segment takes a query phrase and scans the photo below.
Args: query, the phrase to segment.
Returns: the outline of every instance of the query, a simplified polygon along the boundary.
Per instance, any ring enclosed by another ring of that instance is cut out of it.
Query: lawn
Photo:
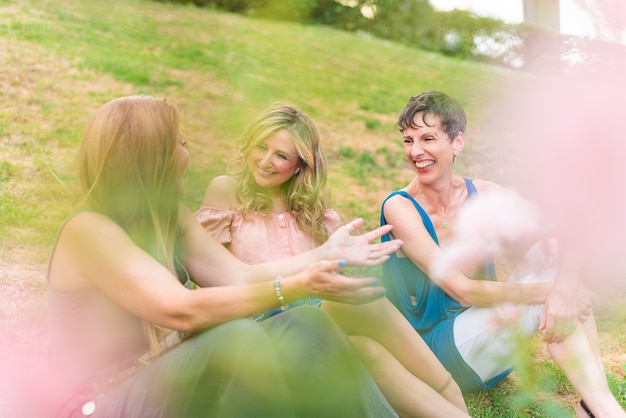
[[[494,100],[522,75],[494,67],[455,60],[375,39],[363,34],[350,34],[327,28],[258,20],[191,7],[136,0],[0,0],[0,80],[3,96],[0,111],[0,299],[0,336],[24,341],[35,346],[44,329],[40,319],[45,311],[45,264],[59,224],[73,209],[76,151],[87,119],[97,107],[114,97],[130,94],[149,94],[167,98],[178,107],[192,159],[186,174],[185,202],[192,210],[198,207],[210,178],[222,173],[233,149],[233,141],[248,120],[272,101],[285,99],[298,103],[314,120],[321,131],[329,164],[334,206],[345,220],[364,216],[367,228],[377,227],[380,202],[389,192],[405,184],[413,172],[404,164],[401,139],[394,127],[395,118],[410,96],[427,89],[441,89],[461,99],[469,118],[466,147],[456,166],[459,173],[507,184],[514,175],[506,148],[506,135],[491,122]],[[519,354],[533,368],[523,368],[491,391],[466,396],[473,417],[541,417],[570,416],[577,397],[535,339]],[[626,326],[623,295],[597,306],[601,341],[611,385],[622,405],[626,406]]]

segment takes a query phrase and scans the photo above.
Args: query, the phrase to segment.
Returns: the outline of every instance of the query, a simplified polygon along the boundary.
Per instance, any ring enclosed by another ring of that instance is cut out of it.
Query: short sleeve
[[[220,208],[204,206],[197,210],[194,215],[207,232],[209,232],[216,240],[222,244],[230,243],[232,239],[231,230],[233,219],[237,213],[236,211]]]

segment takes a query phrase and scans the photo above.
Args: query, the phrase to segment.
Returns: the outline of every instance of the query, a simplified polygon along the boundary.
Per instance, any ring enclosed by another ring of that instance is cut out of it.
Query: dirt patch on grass
[[[7,345],[19,346],[23,348],[41,348],[41,344],[46,341],[46,329],[45,324],[46,302],[45,293],[46,289],[45,276],[46,264],[33,264],[10,260],[0,259],[0,270],[3,274],[0,278],[0,329],[0,337],[3,342],[2,347],[7,349]]]

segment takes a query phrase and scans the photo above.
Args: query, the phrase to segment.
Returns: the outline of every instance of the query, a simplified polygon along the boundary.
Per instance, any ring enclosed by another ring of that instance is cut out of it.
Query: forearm
[[[248,265],[241,271],[241,275],[238,283],[243,284],[252,284],[272,281],[279,275],[285,277],[297,274],[304,270],[309,266],[324,259],[331,259],[324,253],[324,247],[322,246],[300,254],[285,259],[264,263],[252,265]]]
[[[175,329],[187,331],[196,331],[212,327],[231,320],[244,317],[249,317],[261,312],[276,308],[282,305],[279,299],[274,281],[250,285],[226,286],[221,287],[201,288],[187,292],[185,296],[176,303],[179,308],[172,309],[172,314],[166,315],[158,322],[165,327]],[[291,276],[280,280],[279,293],[284,298],[282,302],[286,304],[292,301],[306,296],[297,277]]]
[[[553,285],[553,282],[533,283],[507,283],[476,280],[471,280],[466,288],[455,297],[463,306],[471,306],[488,307],[503,303],[523,304],[526,305],[544,303]]]

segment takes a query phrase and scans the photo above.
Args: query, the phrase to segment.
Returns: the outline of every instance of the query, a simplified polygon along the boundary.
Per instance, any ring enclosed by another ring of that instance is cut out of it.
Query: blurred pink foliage
[[[523,75],[505,87],[488,107],[494,110],[492,121],[500,128],[503,141],[507,141],[506,152],[514,163],[511,169],[515,173],[511,184],[520,194],[537,205],[541,218],[539,226],[558,238],[565,249],[579,255],[584,262],[587,282],[609,293],[614,290],[623,295],[626,289],[626,233],[626,71],[615,58],[614,44],[588,43],[591,61],[586,63],[583,71],[568,71],[555,75],[547,71]],[[447,252],[436,266],[440,275],[451,265],[458,267],[483,257],[485,252],[495,252],[503,242],[523,235],[522,229],[527,228],[530,235],[538,225],[534,223],[514,225],[503,222],[507,214],[519,219],[527,209],[523,204],[517,206],[505,198],[482,202],[480,208],[466,204],[462,211],[474,217],[475,223],[459,228],[457,240],[442,248]],[[578,0],[579,4],[603,19],[596,21],[615,34],[626,29],[626,0]],[[484,205],[495,205],[490,210]],[[498,229],[497,234],[488,228]]]

